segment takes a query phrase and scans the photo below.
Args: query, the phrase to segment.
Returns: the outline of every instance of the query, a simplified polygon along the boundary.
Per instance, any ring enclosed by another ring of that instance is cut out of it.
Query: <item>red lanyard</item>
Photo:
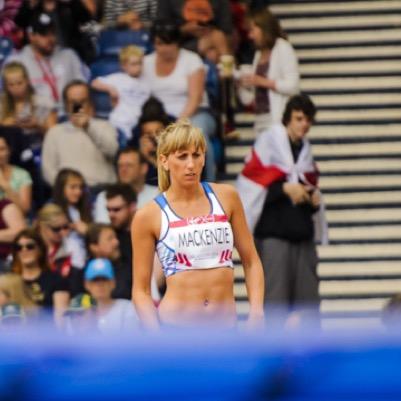
[[[59,96],[58,94],[56,78],[52,70],[51,66],[49,62],[45,60],[41,60],[36,54],[35,58],[42,72],[44,81],[49,85],[53,98],[57,103],[59,100]]]

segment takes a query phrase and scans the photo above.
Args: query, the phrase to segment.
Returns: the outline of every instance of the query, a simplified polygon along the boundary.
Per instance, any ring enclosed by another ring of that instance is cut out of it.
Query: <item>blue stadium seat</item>
[[[112,108],[111,106],[111,102],[110,97],[107,93],[94,90],[93,90],[91,96],[92,94],[92,100],[94,105],[96,116],[100,118],[107,119],[108,119],[110,113]]]
[[[100,76],[108,75],[112,73],[120,71],[120,67],[119,62],[117,57],[103,57],[99,58],[94,62],[90,65],[90,70],[91,80],[92,80]]]
[[[150,41],[150,37],[148,33],[144,31],[118,30],[106,30],[102,31],[98,40],[98,57],[112,56],[117,57],[121,48],[128,45],[135,45],[142,48],[146,54],[150,53],[152,49],[152,46]]]

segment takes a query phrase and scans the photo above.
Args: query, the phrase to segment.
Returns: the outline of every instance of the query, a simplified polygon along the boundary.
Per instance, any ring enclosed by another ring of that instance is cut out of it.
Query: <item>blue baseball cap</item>
[[[102,258],[97,258],[89,261],[85,270],[84,276],[85,280],[90,281],[94,280],[98,278],[104,278],[110,280],[115,278],[113,265],[108,259]]]

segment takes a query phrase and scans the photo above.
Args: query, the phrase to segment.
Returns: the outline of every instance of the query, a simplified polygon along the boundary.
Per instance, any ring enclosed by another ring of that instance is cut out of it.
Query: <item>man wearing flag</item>
[[[254,233],[256,245],[265,270],[265,302],[278,304],[289,307],[303,303],[316,303],[318,299],[317,257],[315,241],[317,233],[324,237],[327,232],[325,220],[317,230],[314,215],[322,216],[321,196],[318,187],[318,171],[312,156],[311,146],[306,136],[314,120],[316,109],[309,97],[305,95],[296,95],[289,99],[284,112],[282,122],[261,133],[257,139],[237,183],[239,193],[243,202],[248,224]]]

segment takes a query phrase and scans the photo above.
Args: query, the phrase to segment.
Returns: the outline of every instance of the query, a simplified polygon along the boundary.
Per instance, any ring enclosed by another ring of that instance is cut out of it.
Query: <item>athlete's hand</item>
[[[300,204],[303,203],[310,201],[310,197],[309,193],[304,185],[299,183],[284,183],[283,188],[284,193],[289,197],[294,205]]]

